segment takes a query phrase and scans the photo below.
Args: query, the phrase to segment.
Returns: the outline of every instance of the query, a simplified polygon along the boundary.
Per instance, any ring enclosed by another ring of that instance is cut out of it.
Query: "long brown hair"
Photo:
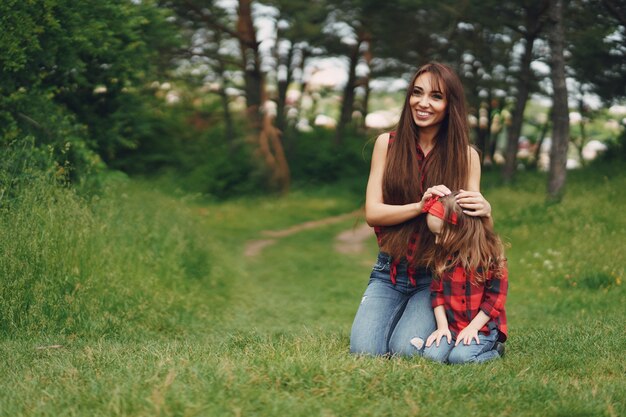
[[[469,174],[469,132],[463,86],[459,78],[451,68],[441,63],[432,62],[420,67],[413,77],[407,89],[405,101],[393,143],[389,148],[383,180],[383,199],[386,204],[400,205],[419,202],[424,191],[431,186],[442,184],[453,190],[467,187]],[[425,179],[422,179],[418,164],[416,143],[419,139],[419,128],[415,125],[410,105],[410,101],[416,79],[425,72],[431,75],[431,85],[444,93],[447,101],[446,115],[440,126],[433,148],[428,155]],[[382,242],[382,248],[395,258],[406,256],[408,242],[413,232],[417,231],[420,241],[419,248],[432,246],[431,235],[426,228],[424,216],[418,217],[398,225],[388,227]],[[414,264],[424,265],[424,259],[421,255],[422,250],[418,248],[418,252],[413,260]]]
[[[489,272],[495,278],[499,278],[503,271],[505,260],[504,247],[488,218],[465,215],[462,209],[456,202],[455,197],[459,192],[455,192],[438,200],[444,205],[445,219],[451,219],[454,213],[457,219],[456,224],[444,220],[438,243],[427,249],[425,254],[429,265],[433,270],[436,276],[440,276],[448,268],[459,265],[469,271],[473,271],[473,283],[481,283],[485,281]]]

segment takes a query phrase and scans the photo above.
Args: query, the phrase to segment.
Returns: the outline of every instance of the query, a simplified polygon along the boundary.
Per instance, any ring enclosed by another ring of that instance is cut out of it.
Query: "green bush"
[[[205,310],[219,307],[219,303],[211,302],[207,306],[185,300],[185,293],[206,291],[211,281],[215,247],[210,236],[202,235],[196,224],[198,219],[189,208],[154,191],[147,191],[126,181],[106,181],[100,194],[89,198],[78,195],[74,189],[63,185],[64,181],[54,170],[43,171],[24,156],[24,150],[10,148],[5,152],[0,170],[0,251],[3,255],[0,259],[0,333],[6,336],[45,334],[96,336],[117,335],[128,338],[148,333],[175,336],[185,331],[189,317]]]
[[[185,99],[180,103],[172,107],[155,101],[152,105],[156,109],[142,119],[145,121],[141,134],[137,136],[137,148],[127,149],[120,153],[116,160],[111,161],[111,166],[122,170],[130,174],[152,177],[158,177],[185,191],[220,199],[246,194],[252,194],[266,190],[264,178],[254,162],[251,146],[243,141],[243,132],[239,129],[235,132],[236,137],[228,138],[221,120],[214,116],[220,111],[218,102],[211,102],[203,107],[199,108],[191,104],[191,100]]]
[[[607,160],[605,161],[615,160],[626,161],[626,126],[622,126],[621,133],[613,140],[607,142],[608,148],[602,155],[601,160]]]
[[[317,128],[310,132],[287,132],[285,139],[287,155],[290,166],[292,177],[295,182],[316,184],[323,183],[330,183],[353,178],[363,178],[369,171],[369,161],[371,157],[371,148],[373,141],[361,134],[354,132],[346,132],[340,144],[335,143],[335,131]]]

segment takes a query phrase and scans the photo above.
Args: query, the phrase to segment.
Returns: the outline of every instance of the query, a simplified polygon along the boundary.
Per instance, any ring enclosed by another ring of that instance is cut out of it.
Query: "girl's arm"
[[[470,169],[467,190],[460,190],[460,193],[456,197],[457,203],[463,208],[465,213],[471,216],[481,216],[491,218],[491,207],[488,201],[484,198],[480,192],[480,185],[481,173],[480,158],[477,151],[471,147],[469,148],[470,156]]]
[[[444,306],[443,305],[439,305],[433,309],[437,325],[437,329],[429,336],[426,342],[426,347],[430,347],[434,341],[437,347],[439,347],[441,339],[445,336],[449,344],[452,342],[452,338],[451,333],[449,329]]]
[[[480,310],[471,322],[463,329],[458,333],[456,342],[455,346],[462,342],[466,345],[468,345],[471,343],[472,339],[476,339],[477,344],[481,344],[477,333],[490,321],[490,317],[481,310]]]
[[[431,301],[437,325],[437,329],[427,338],[426,347],[430,347],[434,341],[438,347],[443,336],[447,338],[448,343],[452,343],[452,337],[449,328],[445,310],[445,298],[443,294],[443,277],[432,279],[430,288],[431,290]]]
[[[370,172],[366,191],[365,214],[367,223],[371,226],[386,226],[398,224],[422,214],[423,202],[434,195],[444,196],[451,193],[447,187],[441,185],[429,188],[425,193],[421,201],[402,205],[392,205],[383,203],[383,179],[389,142],[389,134],[385,133],[380,135],[376,141],[373,152]]]
[[[495,319],[499,316],[504,309],[504,305],[506,301],[508,290],[508,267],[505,260],[500,272],[500,277],[496,278],[490,278],[485,282],[483,299],[479,309],[488,316]]]

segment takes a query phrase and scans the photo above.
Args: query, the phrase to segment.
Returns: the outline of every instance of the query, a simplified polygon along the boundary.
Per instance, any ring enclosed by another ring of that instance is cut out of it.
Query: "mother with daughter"
[[[352,326],[350,341],[351,353],[375,355],[421,355],[440,362],[460,363],[485,361],[502,356],[507,333],[504,305],[507,291],[507,270],[501,242],[493,231],[490,205],[480,193],[481,168],[478,153],[470,146],[465,99],[461,81],[451,68],[443,64],[434,62],[421,67],[412,78],[396,131],[380,135],[375,143],[366,193],[365,213],[368,224],[374,227],[380,251]]]

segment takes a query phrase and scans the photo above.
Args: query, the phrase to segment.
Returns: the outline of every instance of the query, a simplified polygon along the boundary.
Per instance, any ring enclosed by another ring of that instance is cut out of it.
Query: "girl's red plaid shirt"
[[[506,300],[508,288],[508,269],[505,261],[500,277],[493,277],[490,271],[484,283],[473,283],[473,271],[467,271],[460,266],[456,266],[442,274],[440,278],[434,278],[431,285],[432,308],[443,305],[445,309],[449,328],[455,339],[457,334],[468,325],[477,314],[481,310],[490,317],[490,321],[479,331],[488,335],[491,328],[499,329],[499,341],[504,342],[508,336],[506,314],[504,305]]]

